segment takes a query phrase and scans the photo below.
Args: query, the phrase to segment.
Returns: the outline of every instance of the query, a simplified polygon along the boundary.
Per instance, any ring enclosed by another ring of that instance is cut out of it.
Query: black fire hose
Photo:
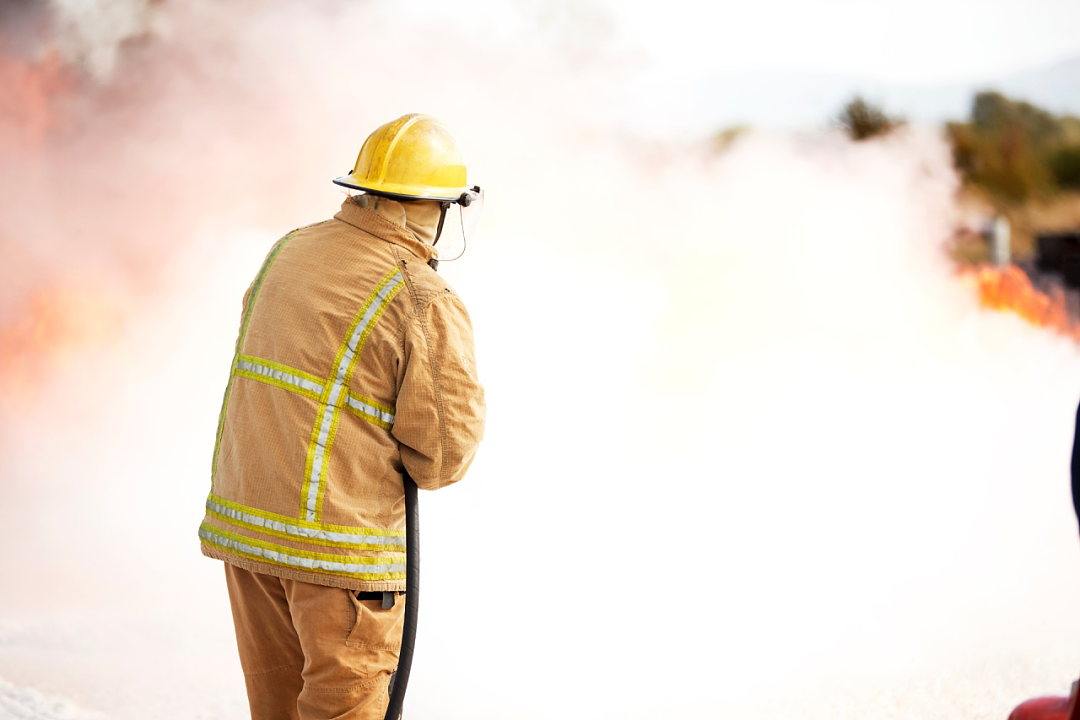
[[[407,472],[404,477],[406,524],[406,587],[404,621],[398,667],[395,673],[385,720],[400,720],[413,657],[418,614],[419,586],[419,528],[418,487]]]

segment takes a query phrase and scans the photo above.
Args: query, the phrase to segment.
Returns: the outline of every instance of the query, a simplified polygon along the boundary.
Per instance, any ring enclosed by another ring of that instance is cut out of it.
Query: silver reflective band
[[[279,369],[242,360],[237,360],[236,368],[280,381],[321,395],[324,390],[324,386],[304,378],[296,376]]]
[[[300,527],[275,520],[254,515],[218,504],[209,498],[206,503],[207,510],[244,523],[273,530],[302,538],[313,538],[346,544],[386,545],[392,548],[405,548],[405,537],[355,534]]]
[[[346,397],[346,401],[349,406],[365,414],[381,421],[389,425],[393,425],[395,418],[394,414],[386,412],[355,398],[351,394]]]
[[[346,350],[342,357],[336,370],[336,374],[328,396],[319,428],[313,455],[308,493],[305,504],[307,521],[312,521],[316,519],[317,502],[321,484],[322,471],[327,442],[337,408],[338,400],[343,390],[346,377],[356,351],[360,338],[368,331],[380,309],[384,306],[388,298],[404,281],[400,270],[395,272],[375,296],[348,339]]]
[[[355,574],[381,574],[405,572],[405,563],[387,563],[375,564],[339,562],[292,556],[281,552],[251,545],[218,535],[205,528],[200,528],[199,536],[206,541],[225,548],[280,564],[306,569]]]

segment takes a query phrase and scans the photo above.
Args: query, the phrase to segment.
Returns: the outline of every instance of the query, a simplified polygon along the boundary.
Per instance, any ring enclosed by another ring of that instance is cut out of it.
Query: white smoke
[[[53,46],[68,62],[84,67],[97,81],[107,81],[114,73],[123,42],[150,34],[154,28],[154,9],[149,0],[49,0],[54,25]]]
[[[225,7],[197,2],[161,8],[171,38],[145,50],[133,80],[118,67],[114,84],[167,79],[115,137],[99,122],[77,142],[131,155],[124,173],[164,166],[169,177],[122,186],[133,198],[101,214],[103,227],[122,227],[128,208],[142,214],[127,248],[144,248],[157,226],[173,244],[119,346],[86,353],[5,430],[0,538],[4,576],[24,579],[0,598],[0,676],[120,717],[243,717],[245,706],[220,566],[199,556],[196,537],[214,428],[243,291],[269,245],[287,229],[330,216],[340,197],[328,180],[347,167],[369,129],[405,111],[431,111],[456,130],[488,199],[481,233],[461,261],[441,267],[471,309],[490,407],[488,435],[469,477],[457,487],[422,497],[424,568],[421,626],[407,712],[414,718],[896,717],[1001,718],[1026,695],[1064,691],[1075,668],[1076,529],[1068,501],[1067,455],[1080,380],[1080,351],[1010,316],[985,313],[954,276],[940,247],[954,223],[949,150],[934,130],[917,130],[857,146],[836,135],[748,135],[721,157],[694,146],[653,145],[613,133],[604,87],[622,61],[601,49],[580,68],[561,64],[556,41],[488,39],[443,20],[431,21],[381,5],[274,3]],[[113,234],[98,229],[76,257],[115,247]],[[116,192],[83,183],[88,208]],[[432,66],[469,69],[464,75],[433,76]]]

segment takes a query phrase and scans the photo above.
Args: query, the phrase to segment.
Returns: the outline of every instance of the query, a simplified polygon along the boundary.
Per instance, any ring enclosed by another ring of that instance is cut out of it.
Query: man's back
[[[475,376],[471,325],[460,299],[427,264],[435,251],[385,215],[348,200],[334,219],[294,231],[276,244],[246,295],[233,372],[226,394],[214,460],[213,484],[201,533],[204,553],[245,568],[287,578],[370,591],[403,589],[404,530],[402,471],[407,469],[421,487],[433,489],[461,479],[483,434],[483,390]]]

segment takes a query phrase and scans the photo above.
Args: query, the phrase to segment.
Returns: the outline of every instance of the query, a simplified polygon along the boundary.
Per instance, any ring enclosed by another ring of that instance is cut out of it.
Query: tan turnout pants
[[[403,594],[391,609],[383,609],[381,600],[358,600],[356,591],[301,582],[253,572],[224,563],[241,664],[253,720],[383,720],[388,702],[389,682],[398,661],[405,603]]]

